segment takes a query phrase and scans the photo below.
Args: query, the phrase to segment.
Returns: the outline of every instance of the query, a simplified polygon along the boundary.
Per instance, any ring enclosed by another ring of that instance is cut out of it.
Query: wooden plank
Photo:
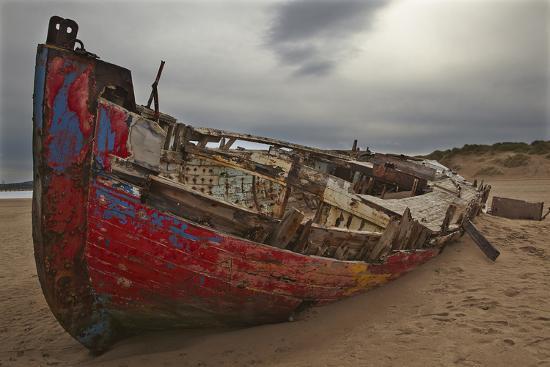
[[[402,216],[399,226],[399,231],[395,239],[394,243],[392,243],[392,250],[399,250],[405,248],[406,243],[410,234],[410,230],[413,224],[413,220],[409,208],[406,208]]]
[[[309,239],[309,237],[313,222],[313,219],[309,219],[302,227],[302,229],[299,237],[296,241],[295,245],[293,249],[294,251],[302,254],[307,247]]]
[[[234,144],[237,139],[235,138],[229,138],[226,143],[224,143],[223,147],[220,149],[225,150],[229,150],[233,144]]]
[[[428,230],[430,229],[424,227],[421,233],[418,237],[414,244],[410,247],[413,249],[418,249],[426,247],[425,245],[429,240],[432,234],[431,230]]]
[[[149,181],[149,191],[143,195],[143,200],[152,206],[159,207],[172,213],[200,224],[206,224],[212,228],[260,242],[264,241],[268,234],[272,232],[274,227],[279,221],[270,217],[224,201],[218,200],[213,197],[188,188],[182,185],[160,177],[150,176]]]
[[[457,230],[454,231],[449,233],[442,236],[439,236],[430,240],[429,245],[433,247],[441,247],[447,243],[456,239],[461,236],[461,231]]]
[[[455,204],[450,204],[446,212],[445,217],[441,226],[441,234],[443,234],[443,235],[447,233],[449,228],[449,225],[456,211],[457,207]]]
[[[387,165],[375,163],[373,167],[373,174],[376,179],[384,183],[389,184],[398,185],[402,191],[407,191],[411,190],[414,184],[414,179],[418,180],[416,192],[425,190],[427,186],[427,180],[411,174],[409,173],[403,172],[395,168],[390,164]]]
[[[463,226],[465,230],[470,236],[487,257],[493,261],[497,259],[500,254],[500,252],[484,237],[470,220],[466,220]]]
[[[416,195],[419,182],[418,178],[415,178],[413,184],[413,185],[410,192],[410,196],[414,196]]]
[[[173,140],[174,127],[175,125],[173,124],[168,127],[163,149],[166,150],[170,150],[171,142],[172,138]]]
[[[540,220],[542,219],[544,202],[530,202],[514,199],[494,196],[492,200],[491,215],[513,219]]]
[[[405,159],[407,157],[399,157],[391,155],[376,153],[373,158],[373,163],[384,165],[386,163],[390,163],[394,165],[397,169],[405,173],[419,177],[426,180],[434,180],[436,172],[436,170],[430,167],[425,166],[414,162],[411,162]]]
[[[400,221],[396,218],[392,218],[388,224],[380,239],[368,256],[368,260],[373,260],[380,259],[390,251],[395,240],[399,233],[399,229]]]
[[[283,218],[279,224],[275,227],[270,235],[268,240],[268,244],[280,248],[286,248],[288,244],[297,232],[304,217],[304,213],[294,208],[286,212]]]
[[[318,243],[324,243],[330,246],[339,247],[337,246],[345,245],[350,248],[360,249],[367,243],[375,245],[381,237],[381,233],[369,231],[363,231],[349,230],[341,228],[321,226],[317,224],[313,224],[310,229],[309,238],[310,241]]]
[[[345,246],[341,246],[337,248],[333,256],[335,259],[342,260],[346,259],[348,251],[348,248]]]
[[[337,158],[345,161],[349,159],[349,157],[331,152],[288,142],[276,139],[257,136],[249,134],[244,134],[209,128],[194,127],[193,132],[198,134],[221,138],[221,137],[230,138],[234,138],[240,140],[261,143],[278,147],[286,147],[294,150],[306,152],[325,157]]]
[[[339,185],[339,182],[332,178],[328,178],[327,185],[323,195],[324,202],[368,221],[382,229],[389,223],[389,216],[377,208],[374,208],[355,194],[342,189]]]

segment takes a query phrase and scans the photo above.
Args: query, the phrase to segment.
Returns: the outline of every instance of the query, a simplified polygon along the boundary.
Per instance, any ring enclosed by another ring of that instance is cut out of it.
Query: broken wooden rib
[[[255,324],[287,320],[289,316],[310,306],[325,304],[362,292],[396,278],[437,255],[443,243],[459,233],[458,224],[468,225],[488,196],[489,187],[481,185],[479,190],[452,177],[439,177],[420,160],[411,157],[373,155],[370,151],[328,151],[274,139],[182,124],[169,115],[136,105],[130,71],[97,59],[82,48],[74,52],[78,26],[74,21],[52,16],[46,44],[39,45],[36,64],[33,117],[34,190],[33,203],[33,234],[38,276],[49,306],[61,325],[82,344],[95,351],[103,351],[130,331],[165,328]],[[266,150],[248,150],[238,146],[241,141],[265,144]],[[461,221],[453,223],[450,204],[455,205]]]
[[[470,220],[466,220],[463,226],[464,229],[470,236],[487,257],[493,261],[497,259],[500,254],[500,252],[484,237]]]
[[[280,248],[286,248],[290,241],[294,236],[297,232],[300,227],[301,223],[304,218],[304,213],[295,209],[293,209],[286,212],[283,218],[279,224],[275,227],[268,240],[268,244]]]

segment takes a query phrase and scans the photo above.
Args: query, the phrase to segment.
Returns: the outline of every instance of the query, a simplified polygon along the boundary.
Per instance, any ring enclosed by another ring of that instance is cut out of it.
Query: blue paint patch
[[[200,275],[199,280],[199,284],[200,286],[204,286],[205,282],[205,278],[204,275]]]
[[[179,227],[173,226],[170,227],[170,230],[174,233],[186,239],[193,241],[196,241],[200,238],[198,237],[190,234],[186,232],[188,225],[184,223],[181,223]]]
[[[170,218],[175,225],[176,226],[170,226],[170,230],[173,234],[169,238],[170,243],[175,247],[181,249],[186,248],[189,252],[190,248],[185,243],[185,241],[180,241],[183,239],[193,241],[205,241],[217,243],[221,243],[221,238],[217,236],[209,237],[196,236],[188,233],[188,224],[179,221],[175,218]]]
[[[76,337],[78,341],[84,345],[93,348],[98,346],[98,340],[109,341],[112,337],[113,331],[111,319],[107,312],[102,309],[97,311],[92,314],[92,320],[91,324],[87,327]]]
[[[105,246],[107,249],[110,245],[110,239],[105,239]]]
[[[157,212],[154,212],[151,217],[151,220],[154,225],[159,227],[163,227],[165,221],[171,222],[172,220],[172,218],[168,216],[161,214]]]
[[[115,133],[111,129],[111,121],[108,113],[106,107],[100,105],[99,114],[99,123],[97,137],[97,147],[98,153],[96,156],[96,161],[101,168],[104,168],[104,163],[103,159],[108,154],[113,151],[115,142]]]
[[[33,107],[33,111],[34,123],[37,128],[42,128],[43,124],[43,107],[45,84],[46,66],[47,62],[48,50],[46,47],[40,47],[37,54],[35,70],[34,84]]]
[[[135,218],[136,213],[134,207],[128,203],[123,200],[116,197],[105,190],[99,187],[96,191],[96,197],[98,200],[102,196],[105,198],[108,208],[104,210],[103,214],[103,218],[107,220],[114,218],[117,218],[121,223],[126,224],[128,220],[128,217]]]
[[[71,72],[65,76],[62,86],[55,97],[53,107],[53,114],[49,134],[52,139],[50,145],[49,161],[56,171],[61,171],[67,168],[76,156],[80,154],[83,146],[83,135],[80,129],[80,122],[77,114],[69,109],[68,102],[68,90],[70,86],[74,81],[79,73]]]
[[[173,264],[171,263],[166,263],[166,268],[170,269],[171,270],[177,267]]]

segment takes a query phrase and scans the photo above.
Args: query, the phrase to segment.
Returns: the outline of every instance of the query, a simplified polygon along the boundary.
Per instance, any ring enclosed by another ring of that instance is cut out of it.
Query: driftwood
[[[484,237],[470,220],[466,220],[463,226],[465,231],[467,232],[474,241],[487,257],[493,261],[495,261],[500,254],[500,252]]]
[[[494,196],[492,200],[491,215],[493,215],[513,219],[542,220],[543,216],[543,210],[544,202],[537,202],[533,203],[521,200]]]

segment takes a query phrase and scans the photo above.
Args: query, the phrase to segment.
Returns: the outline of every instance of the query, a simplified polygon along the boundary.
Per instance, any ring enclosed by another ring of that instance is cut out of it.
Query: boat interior
[[[393,251],[412,251],[441,245],[459,234],[461,221],[476,214],[487,198],[490,187],[473,185],[436,162],[409,156],[374,153],[358,149],[356,140],[350,150],[323,150],[274,139],[207,128],[194,127],[144,106],[137,106],[131,123],[128,144],[131,155],[125,159],[111,155],[110,170],[119,179],[140,186],[140,200],[196,223],[223,233],[304,254],[334,258],[341,260],[378,262]],[[105,96],[102,103],[114,103]]]

